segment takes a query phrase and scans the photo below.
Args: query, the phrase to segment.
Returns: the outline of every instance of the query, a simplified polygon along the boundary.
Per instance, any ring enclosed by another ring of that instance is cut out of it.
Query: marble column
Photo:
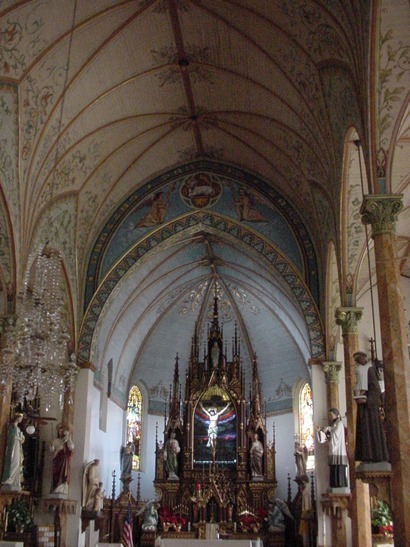
[[[352,495],[351,499],[350,512],[352,527],[352,544],[358,547],[366,547],[372,544],[371,535],[371,521],[370,506],[369,485],[356,478],[355,467],[355,441],[357,408],[353,396],[353,388],[356,383],[355,364],[352,356],[358,349],[358,324],[363,314],[363,309],[356,307],[339,307],[336,311],[336,323],[341,326],[344,345],[345,379],[346,385],[347,425],[347,436],[349,467],[350,486]]]
[[[331,522],[331,533],[332,541],[331,545],[347,545],[346,530],[346,521],[351,497],[350,493],[337,493],[330,491],[323,495],[322,505],[326,514],[330,516]],[[323,361],[323,369],[325,376],[327,388],[327,409],[336,408],[340,411],[339,384],[339,374],[343,363],[334,361]]]
[[[325,376],[327,388],[327,409],[336,408],[340,410],[339,389],[339,373],[342,367],[342,363],[333,361],[323,361],[323,369]]]
[[[388,441],[392,470],[392,491],[394,502],[394,540],[396,545],[406,545],[410,537],[410,474],[409,470],[410,454],[410,365],[407,344],[407,336],[400,276],[395,229],[397,215],[403,206],[401,195],[365,195],[361,210],[363,223],[371,225],[374,244],[380,317],[380,323],[385,382],[385,406]]]

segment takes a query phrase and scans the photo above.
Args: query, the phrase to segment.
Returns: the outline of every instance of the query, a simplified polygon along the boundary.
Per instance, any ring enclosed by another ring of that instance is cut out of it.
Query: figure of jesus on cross
[[[216,445],[218,430],[218,421],[220,416],[229,408],[230,404],[229,402],[223,409],[218,412],[216,408],[212,406],[207,409],[203,406],[201,402],[199,404],[202,410],[207,416],[209,420],[208,433],[208,438],[207,447],[211,447],[214,452],[216,449]]]

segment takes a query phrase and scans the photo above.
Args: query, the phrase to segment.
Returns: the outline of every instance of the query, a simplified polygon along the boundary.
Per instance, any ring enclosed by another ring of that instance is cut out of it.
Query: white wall
[[[285,414],[271,416],[267,418],[267,435],[268,441],[272,440],[273,423],[275,424],[276,454],[276,475],[278,484],[277,487],[277,497],[286,501],[288,494],[288,473],[290,474],[292,491],[292,498],[296,493],[297,487],[293,480],[296,474],[296,469],[294,453],[295,432],[294,425],[294,417],[292,411]]]

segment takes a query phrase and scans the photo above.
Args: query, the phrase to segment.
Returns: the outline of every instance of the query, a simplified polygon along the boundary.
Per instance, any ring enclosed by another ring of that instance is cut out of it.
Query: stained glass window
[[[131,389],[129,393],[127,409],[127,442],[133,442],[135,452],[133,456],[132,469],[136,471],[140,471],[141,444],[142,422],[142,396],[138,386],[134,385]]]
[[[314,439],[313,410],[312,392],[308,382],[301,388],[299,399],[299,428],[300,444],[306,446],[308,450],[308,458],[306,468],[309,469],[314,469]]]

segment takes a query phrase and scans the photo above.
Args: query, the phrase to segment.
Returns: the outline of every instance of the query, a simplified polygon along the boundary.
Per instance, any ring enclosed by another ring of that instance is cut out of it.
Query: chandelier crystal
[[[64,302],[63,289],[62,263],[60,253],[47,245],[39,250],[33,263],[33,268],[27,273],[23,289],[17,300],[17,316],[6,324],[4,332],[4,342],[0,367],[0,381],[4,385],[11,378],[16,399],[23,403],[24,397],[28,400],[40,397],[47,410],[58,394],[62,405],[64,393],[74,387],[78,370],[74,353],[70,352],[70,338],[68,326],[68,316]]]

